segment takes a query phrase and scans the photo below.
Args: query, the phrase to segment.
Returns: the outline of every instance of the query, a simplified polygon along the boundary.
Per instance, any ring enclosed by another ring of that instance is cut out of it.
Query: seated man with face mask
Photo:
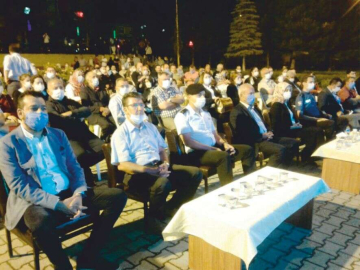
[[[42,94],[34,91],[26,91],[19,96],[17,113],[21,121],[21,126],[1,139],[0,144],[0,169],[9,189],[5,225],[8,230],[17,229],[23,231],[30,230],[36,244],[48,257],[55,269],[69,270],[73,268],[66,253],[62,248],[58,233],[57,226],[81,217],[88,211],[98,211],[103,210],[102,214],[94,221],[94,225],[91,235],[77,260],[77,269],[115,269],[119,266],[114,267],[100,259],[100,251],[104,246],[111,230],[126,203],[126,195],[122,190],[115,188],[87,189],[83,171],[76,159],[66,135],[62,130],[48,127],[48,115]],[[61,83],[57,80],[53,82],[53,89],[61,89]]]
[[[177,113],[181,110],[181,105],[184,101],[183,94],[182,96],[181,92],[170,86],[171,82],[170,76],[164,72],[160,72],[158,78],[158,82],[159,84],[153,91],[151,102],[152,108],[154,111],[156,116],[160,118],[164,127],[165,128],[171,130],[175,129],[174,118]]]
[[[275,89],[276,83],[271,79],[272,73],[271,75],[271,70],[268,68],[262,68],[260,73],[261,73],[262,80],[259,82],[258,87],[259,91],[267,105],[271,106],[272,96]]]
[[[257,153],[259,151],[263,152],[265,158],[269,158],[268,166],[277,167],[287,167],[293,159],[293,158],[298,151],[299,144],[296,139],[274,136],[274,134],[266,125],[260,111],[255,104],[255,91],[253,86],[249,84],[244,84],[239,87],[239,95],[240,101],[238,105],[234,107],[230,114],[230,124],[233,131],[233,142],[241,144],[246,144],[253,147]]]
[[[297,113],[297,117],[299,118],[301,123],[305,126],[316,126],[322,128],[324,131],[327,141],[331,140],[334,136],[335,122],[331,120],[332,115],[323,112],[318,109],[317,103],[314,97],[310,92],[314,89],[315,85],[315,81],[313,76],[308,76],[303,79],[303,89],[301,93],[297,97],[295,103]]]
[[[130,92],[136,92],[134,87],[130,89],[129,84],[127,80],[123,78],[118,78],[116,81],[116,87],[115,85],[116,93],[110,100],[109,104],[109,108],[113,118],[115,121],[117,127],[119,127],[126,119],[126,118],[123,106],[122,101],[124,95]]]
[[[57,79],[48,80],[48,92],[50,97],[46,102],[46,106],[49,116],[50,122],[50,126],[56,128],[63,130],[67,136],[69,140],[75,155],[81,167],[83,168],[88,186],[94,186],[93,175],[90,168],[92,166],[104,159],[104,157],[102,149],[103,141],[93,134],[83,120],[91,115],[90,109],[81,105],[77,102],[66,97],[62,80]]]
[[[129,186],[129,190],[133,190],[142,193],[150,192],[150,208],[149,213],[155,225],[158,219],[163,219],[167,216],[172,216],[179,207],[193,197],[202,178],[202,174],[198,168],[173,164],[169,165],[169,158],[166,150],[167,146],[157,129],[154,125],[143,120],[147,118],[144,111],[144,105],[141,94],[135,92],[126,94],[122,100],[126,118],[125,122],[115,131],[111,141],[111,163],[126,173],[123,182]],[[176,192],[170,201],[166,201],[168,194],[175,188]]]
[[[109,97],[105,89],[99,88],[99,80],[95,72],[91,71],[86,74],[85,79],[85,87],[81,88],[80,93],[81,101],[83,106],[89,107],[91,111],[91,115],[87,118],[90,125],[100,125],[102,130],[102,134],[101,138],[107,142],[109,142],[110,138],[116,127],[115,121],[112,117],[109,108],[108,110],[109,101]]]
[[[342,82],[340,78],[333,78],[327,87],[322,89],[323,90],[319,93],[318,100],[318,106],[319,110],[331,115],[333,119],[334,119],[336,123],[337,131],[344,131],[349,123],[352,128],[360,128],[359,122],[360,118],[360,113],[350,113],[350,111],[344,109],[341,103],[341,99],[337,95],[341,88]]]
[[[245,145],[231,145],[225,142],[218,134],[213,123],[210,113],[202,110],[206,102],[205,95],[205,87],[201,84],[194,84],[189,86],[186,90],[188,98],[189,104],[176,115],[175,120],[177,131],[185,145],[185,149],[187,153],[185,164],[191,164],[197,166],[203,165],[216,167],[221,185],[229,184],[233,179],[232,164],[232,159],[236,161],[241,159],[244,173],[251,172],[254,168],[255,160],[253,147]]]

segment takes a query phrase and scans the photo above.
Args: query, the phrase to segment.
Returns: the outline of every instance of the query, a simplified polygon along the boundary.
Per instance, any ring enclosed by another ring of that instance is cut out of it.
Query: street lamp
[[[194,45],[193,41],[190,40],[188,44],[188,45],[191,49],[192,59],[192,65],[194,65]]]

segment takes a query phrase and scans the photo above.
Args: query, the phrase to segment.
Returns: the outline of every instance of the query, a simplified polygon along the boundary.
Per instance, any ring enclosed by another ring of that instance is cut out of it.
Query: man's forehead
[[[131,97],[128,99],[128,103],[129,105],[141,102],[142,104],[143,102],[141,98],[134,97]]]
[[[27,107],[34,106],[40,106],[45,105],[45,103],[44,99],[40,97],[26,96],[25,96],[23,100],[24,106],[29,106]]]

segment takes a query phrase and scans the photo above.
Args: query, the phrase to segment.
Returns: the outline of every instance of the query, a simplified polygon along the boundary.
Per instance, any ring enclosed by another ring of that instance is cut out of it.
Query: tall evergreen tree
[[[243,71],[246,67],[245,56],[255,55],[259,55],[263,53],[261,43],[261,34],[259,30],[259,16],[257,12],[256,6],[252,0],[239,0],[234,9],[232,13],[233,16],[233,20],[230,26],[230,42],[227,49],[226,57],[231,58],[239,57],[243,57]]]

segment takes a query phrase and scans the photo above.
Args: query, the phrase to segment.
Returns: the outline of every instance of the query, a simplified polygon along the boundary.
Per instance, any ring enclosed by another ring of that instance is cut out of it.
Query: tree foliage
[[[236,5],[232,13],[233,17],[233,20],[230,26],[230,41],[225,56],[230,58],[235,57],[247,56],[254,55],[259,55],[263,53],[261,43],[261,34],[259,30],[259,21],[260,17],[257,13],[257,9],[253,1],[249,0],[240,0]]]

